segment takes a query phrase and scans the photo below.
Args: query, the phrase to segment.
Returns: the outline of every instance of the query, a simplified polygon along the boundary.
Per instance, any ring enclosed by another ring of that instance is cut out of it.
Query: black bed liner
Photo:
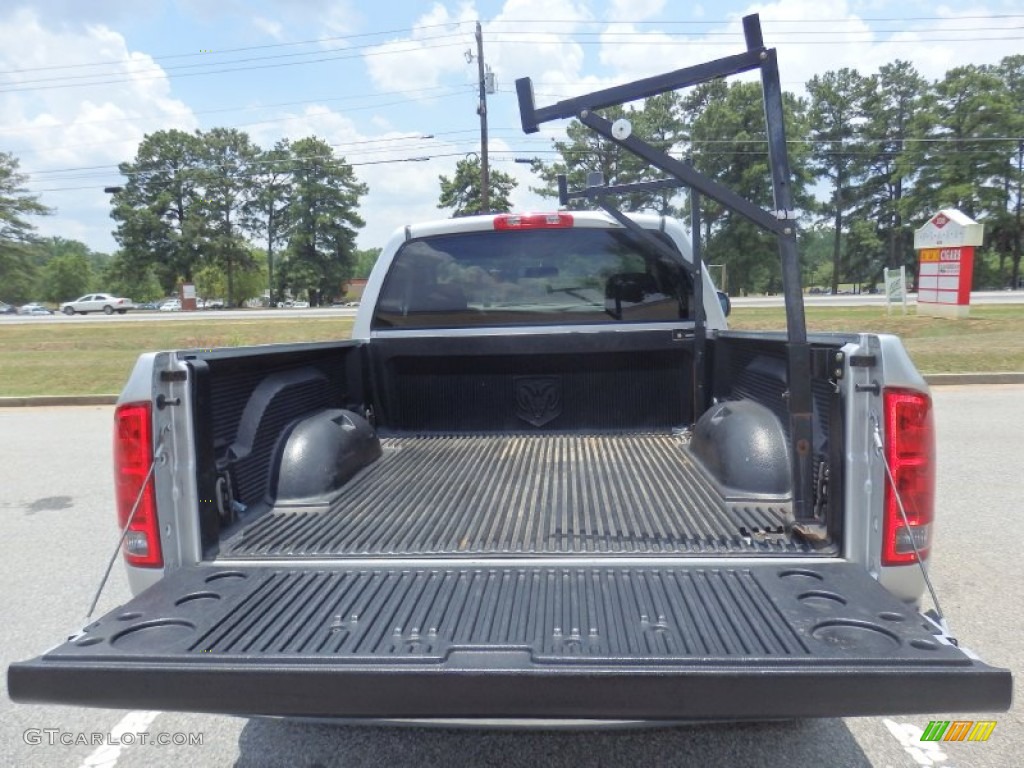
[[[664,434],[415,436],[384,438],[384,456],[347,484],[332,504],[319,506],[278,506],[221,541],[220,558],[316,558],[369,555],[540,555],[606,553],[716,555],[776,554],[780,555],[835,554],[834,547],[816,548],[784,532],[790,501],[786,497],[726,498],[696,464],[679,436]]]
[[[936,638],[922,618],[879,586],[861,566],[832,560],[797,565],[761,564],[749,567],[647,566],[371,568],[229,567],[206,565],[176,570],[138,597],[40,658],[11,665],[7,684],[13,700],[113,707],[279,715],[355,717],[552,717],[609,719],[766,718],[1007,709],[1011,693],[1010,672],[986,666]]]

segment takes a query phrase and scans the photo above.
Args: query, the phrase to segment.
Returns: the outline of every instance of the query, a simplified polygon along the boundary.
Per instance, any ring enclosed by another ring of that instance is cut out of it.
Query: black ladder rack
[[[747,48],[745,52],[560,101],[550,106],[536,107],[530,77],[516,80],[522,127],[527,134],[536,132],[540,124],[554,120],[575,118],[603,137],[628,150],[670,175],[669,179],[632,185],[594,186],[570,193],[562,181],[559,186],[563,204],[571,197],[589,197],[619,222],[646,239],[650,235],[607,201],[610,195],[656,186],[681,185],[690,188],[696,212],[700,195],[707,196],[778,237],[787,323],[787,362],[789,429],[793,462],[793,510],[795,521],[803,525],[823,523],[815,518],[813,508],[811,355],[807,338],[790,171],[786,145],[782,95],[776,51],[764,46],[759,17],[755,13],[742,19]],[[594,111],[711,81],[755,69],[760,69],[775,209],[769,212],[632,134],[618,138],[611,122]],[[698,231],[694,228],[694,262],[695,286],[699,285],[700,275]],[[661,241],[651,237],[652,245],[660,249]]]

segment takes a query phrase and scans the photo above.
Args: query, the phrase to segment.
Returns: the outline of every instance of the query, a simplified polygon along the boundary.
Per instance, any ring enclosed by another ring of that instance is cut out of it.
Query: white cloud
[[[593,18],[585,4],[571,0],[507,0],[501,11],[484,29],[487,46],[487,57],[500,83],[510,87],[516,78],[529,76],[533,80],[539,103],[586,91],[596,82],[596,78],[584,78],[585,58],[583,46],[572,40],[572,35],[582,29]],[[543,24],[542,19],[558,20],[557,24]]]
[[[642,31],[631,23],[617,23],[608,26],[601,34],[601,44],[599,58],[602,64],[616,72],[616,78],[619,82],[637,79],[684,66],[686,64],[674,64],[670,61],[674,55],[679,55],[672,49],[683,47],[676,38],[659,31]],[[651,51],[657,51],[658,55],[651,55]],[[663,57],[662,53],[666,53],[668,58]]]
[[[558,202],[556,198],[545,198],[531,191],[531,187],[540,186],[541,182],[532,172],[529,165],[514,162],[514,157],[527,157],[531,154],[527,152],[514,152],[509,144],[502,140],[496,140],[489,145],[492,156],[491,167],[511,176],[517,181],[517,186],[510,195],[513,210],[526,212],[533,211],[539,212],[557,210]]]
[[[593,17],[584,2],[575,0],[507,0],[500,12],[483,24],[484,60],[495,74],[500,87],[510,88],[513,80],[522,76],[531,76],[551,93],[564,94],[579,89],[584,60],[583,48],[570,37]],[[366,53],[365,62],[373,83],[382,90],[406,92],[411,98],[424,99],[423,89],[434,88],[446,77],[461,76],[466,84],[475,85],[477,81],[476,64],[465,60],[464,51],[476,55],[475,24],[478,14],[473,5],[465,2],[454,10],[436,2],[427,14],[418,19],[411,35],[374,47]],[[553,19],[558,23],[544,24],[543,19]]]
[[[532,156],[530,149],[515,152],[499,134],[515,136],[514,145],[550,149],[550,137],[564,134],[564,125],[542,127],[542,133],[527,140],[519,133],[518,112],[514,107],[513,80],[525,76],[533,77],[538,105],[605,85],[598,76],[584,76],[585,61],[584,48],[571,37],[593,18],[585,2],[572,0],[507,0],[499,13],[483,25],[485,61],[495,74],[499,92],[489,99],[492,167],[514,176],[519,184],[510,197],[518,210],[552,210],[558,203],[529,192],[529,186],[539,184],[527,165],[513,163],[513,156]],[[477,14],[472,5],[464,4],[453,10],[437,3],[418,22],[413,34],[376,50],[404,50],[402,54],[366,57],[365,61],[376,86],[383,90],[400,90],[423,102],[429,96],[420,90],[460,77],[467,86],[467,98],[472,102],[477,75],[476,63],[467,63],[461,54],[466,47],[475,52],[474,27]],[[456,163],[465,153],[478,151],[478,137],[470,130],[459,140],[431,142],[429,154],[436,159],[421,163],[398,163],[359,167],[355,170],[371,186],[364,213],[368,225],[359,239],[363,245],[381,244],[394,227],[423,218],[434,219],[451,214],[436,208],[439,191],[439,175],[453,175]],[[465,46],[432,49],[428,46],[444,44],[439,36],[455,34],[458,29],[463,36]],[[558,23],[544,25],[541,19],[555,19]]]
[[[283,30],[283,25],[279,22],[260,16],[252,17],[252,24],[261,32],[275,40],[279,41],[284,39]]]
[[[290,28],[307,26],[312,22],[322,36],[333,36],[350,34],[365,21],[365,13],[359,11],[354,0],[264,0],[263,5],[268,6],[268,13],[286,20]],[[245,0],[247,8],[253,4],[253,0]],[[201,0],[208,4],[210,0]],[[329,44],[324,47],[334,47]]]
[[[453,176],[455,158],[438,158],[423,162],[406,162],[356,167],[356,173],[369,185],[370,193],[364,215],[366,226],[359,239],[366,247],[383,245],[396,228],[409,223],[448,217],[450,213],[436,207],[440,192],[439,175]]]
[[[1016,35],[999,31],[1001,24],[990,7],[978,5],[953,9],[945,5],[932,9],[928,20],[917,17],[912,21],[867,22],[859,13],[876,15],[880,12],[874,4],[852,6],[845,0],[780,0],[775,3],[752,5],[718,27],[706,27],[706,34],[670,36],[655,25],[609,24],[602,33],[601,63],[616,74],[618,80],[635,79],[743,51],[741,16],[756,12],[760,15],[765,44],[778,49],[781,77],[785,88],[798,91],[812,76],[844,67],[856,68],[863,74],[875,73],[880,66],[898,59],[911,61],[922,75],[930,79],[940,79],[949,68],[966,64],[996,63],[1000,58],[1019,52],[1019,40],[998,40]]]
[[[30,191],[41,191],[42,203],[59,208],[61,215],[44,221],[46,233],[74,236],[110,247],[109,223],[96,213],[109,205],[101,187],[120,181],[114,165],[134,156],[139,141],[148,132],[166,128],[194,129],[198,124],[189,107],[171,95],[170,84],[162,68],[148,55],[129,50],[123,36],[103,25],[46,27],[32,10],[21,9],[0,20],[0,70],[8,71],[0,90],[0,114],[5,115],[0,130],[0,145],[20,159],[21,170],[30,175]],[[97,75],[95,79],[59,80],[53,78],[79,77],[84,74]],[[93,166],[107,166],[110,172],[78,170]],[[82,62],[102,62],[103,66],[83,68]],[[73,87],[51,87],[71,83]]]
[[[475,55],[474,26],[476,15],[472,5],[466,3],[451,13],[443,4],[435,3],[428,12],[416,21],[411,36],[392,40],[368,49],[364,55],[364,60],[371,79],[376,87],[384,91],[399,91],[419,99],[421,90],[436,87],[443,77],[470,71],[470,67],[463,55],[463,50],[472,50]]]
[[[165,127],[194,128],[196,123],[191,111],[184,103],[171,97],[169,83],[163,69],[148,55],[129,51],[122,36],[103,26],[91,26],[82,31],[54,31],[44,28],[30,11],[22,11],[9,21],[0,24],[0,69],[21,71],[5,76],[9,84],[0,90],[0,100],[5,118],[0,134],[28,166],[49,168],[64,165],[82,165],[95,160],[122,160],[134,154],[135,145],[147,131]],[[110,62],[98,67],[76,68],[82,62]],[[85,73],[90,79],[78,80]]]
[[[452,142],[426,138],[422,135],[394,129],[385,119],[371,118],[368,124],[380,130],[364,133],[352,119],[323,105],[310,105],[286,121],[255,128],[250,132],[253,140],[267,147],[283,135],[293,140],[313,135],[323,139],[351,164],[357,178],[368,186],[369,192],[362,200],[360,212],[367,226],[359,232],[360,247],[381,246],[396,228],[415,221],[442,218],[447,215],[436,207],[439,191],[438,175],[453,173],[456,158],[462,155],[460,148]],[[433,157],[425,162],[410,158]]]
[[[971,64],[994,64],[1004,57],[1019,54],[1021,50],[1019,34],[1002,19],[997,17],[998,11],[982,6],[962,6],[952,9],[947,6],[938,6],[934,12],[934,21],[924,24],[920,33],[890,36],[873,50],[874,68],[899,58],[912,61],[923,76],[939,80],[950,68]]]
[[[333,144],[347,144],[360,138],[354,122],[349,118],[323,105],[309,104],[300,112],[285,113],[273,121],[256,124],[246,129],[253,141],[262,146],[269,146],[282,137],[294,140],[315,135]]]
[[[989,6],[958,7],[955,11],[944,5],[933,9],[928,20],[920,18],[905,22],[866,22],[843,1],[782,0],[776,4],[759,7],[767,45],[773,45],[772,37],[784,39],[778,45],[782,77],[792,89],[816,74],[845,67],[855,68],[863,74],[875,73],[880,66],[898,59],[910,61],[927,79],[941,79],[949,68],[969,64],[994,64],[1005,56],[1019,53],[1020,40],[999,40],[1000,37],[1017,37],[1012,33],[999,31],[1004,24]],[[832,41],[827,44],[797,45],[791,32],[821,32],[817,39]],[[808,25],[786,24],[777,20],[809,17],[826,20],[808,30]],[[843,34],[826,34],[840,29]]]

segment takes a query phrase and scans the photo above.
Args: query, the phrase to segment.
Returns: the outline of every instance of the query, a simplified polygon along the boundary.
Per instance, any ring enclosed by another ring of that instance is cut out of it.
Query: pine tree
[[[866,82],[856,70],[845,68],[813,77],[806,86],[810,96],[810,139],[812,143],[812,170],[831,184],[832,193],[823,211],[831,216],[833,229],[833,249],[832,292],[836,294],[843,275],[842,243],[847,212],[852,208],[851,182],[857,171],[856,164],[859,148],[857,138],[859,125],[862,121]]]
[[[692,155],[697,170],[765,209],[773,208],[773,195],[769,164],[762,92],[759,83],[734,82],[725,89],[707,89],[691,107],[697,115],[691,126]],[[737,214],[706,198],[702,213],[705,220],[705,260],[709,263],[722,263],[727,266],[730,290],[775,292],[781,289],[781,275],[777,240]],[[810,178],[806,143],[789,142],[788,152],[793,179],[792,192],[797,210],[808,211],[814,202],[807,191]],[[786,92],[783,105],[787,135],[799,137],[807,134],[806,103]]]
[[[208,227],[202,173],[202,136],[172,129],[147,135],[140,144],[133,161],[121,163],[118,168],[126,180],[123,188],[114,195],[112,217],[117,223],[115,237],[122,248],[122,258],[138,268],[152,264],[165,293],[175,292],[179,278],[191,282],[204,256],[204,246]]]
[[[226,274],[227,302],[228,307],[236,306],[237,299],[234,279],[237,271],[251,271],[255,265],[243,232],[244,213],[255,197],[256,191],[253,178],[260,151],[249,139],[248,135],[235,129],[216,128],[203,135],[200,148],[201,178],[204,191],[199,207],[206,224],[205,261],[220,268]]]
[[[351,276],[354,263],[356,230],[365,224],[358,212],[359,198],[367,192],[367,187],[357,179],[350,165],[342,157],[336,157],[330,145],[317,137],[308,137],[292,143],[294,159],[292,202],[289,206],[287,260],[281,267],[285,278],[296,290],[309,292],[311,304],[318,304],[341,293],[342,284]]]
[[[29,194],[25,186],[27,176],[19,172],[19,162],[12,154],[0,152],[0,280],[7,300],[19,302],[28,300],[38,281],[38,266],[32,256],[30,246],[35,238],[33,225],[25,217],[50,214],[51,210],[40,203],[37,196]]]
[[[262,152],[256,161],[251,183],[254,188],[254,195],[247,204],[244,211],[246,225],[250,232],[265,237],[268,275],[267,279],[269,304],[275,306],[281,293],[281,280],[275,281],[274,269],[278,246],[287,242],[289,217],[293,188],[292,174],[294,165],[294,157],[289,140],[283,139],[278,141],[272,149]]]
[[[452,217],[457,217],[492,212],[509,212],[512,208],[509,195],[517,185],[517,181],[511,176],[493,168],[489,168],[489,211],[483,211],[481,188],[482,183],[480,158],[473,156],[457,161],[455,174],[451,179],[443,175],[439,176],[440,188],[440,197],[437,207],[441,209],[453,209]]]
[[[902,159],[907,150],[907,143],[911,138],[912,118],[920,109],[929,85],[908,62],[898,60],[881,67],[878,73],[871,76],[867,85],[863,107],[865,119],[859,144],[861,152],[853,213],[857,219],[873,221],[885,246],[885,262],[891,269],[903,265],[913,267],[916,258],[913,248],[913,227],[904,224],[902,213],[903,198],[915,175]]]

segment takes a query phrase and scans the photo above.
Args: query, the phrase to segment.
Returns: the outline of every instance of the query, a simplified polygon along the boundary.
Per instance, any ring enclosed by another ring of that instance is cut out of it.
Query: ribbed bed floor
[[[725,501],[694,463],[678,437],[664,434],[631,435],[457,436],[421,436],[384,439],[384,456],[351,480],[331,507],[278,507],[257,518],[221,543],[220,558],[261,558],[513,554],[536,555],[596,553],[669,554],[810,554],[809,545],[782,532],[788,504],[780,501]]]

